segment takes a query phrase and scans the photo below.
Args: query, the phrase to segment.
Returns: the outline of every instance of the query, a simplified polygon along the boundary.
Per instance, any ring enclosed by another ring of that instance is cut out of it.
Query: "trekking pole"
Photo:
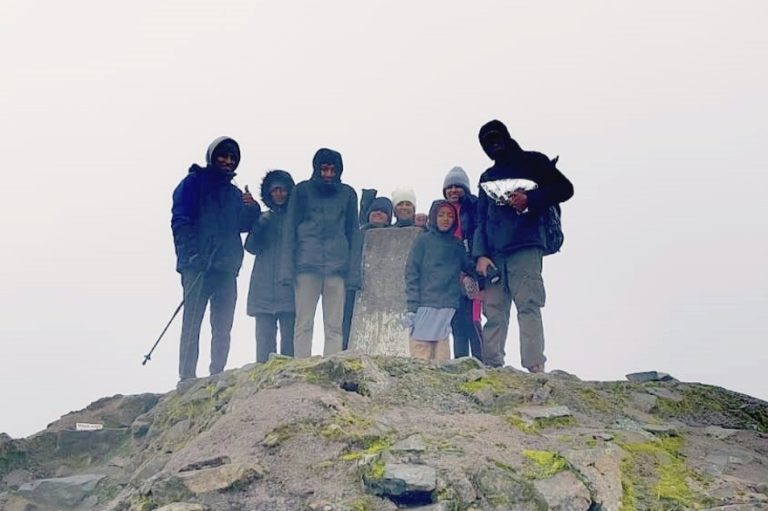
[[[183,299],[177,307],[166,325],[150,350],[144,357],[142,365],[146,365],[149,360],[151,360],[151,356],[166,332],[181,309],[184,305],[186,300],[199,281],[209,270],[212,265],[213,259],[219,247],[215,246],[213,251],[212,251],[210,259],[205,269],[199,272],[189,287],[188,291],[184,293]]]
[[[200,279],[207,271],[201,271],[193,281],[187,293],[185,293],[184,297],[175,310],[152,347],[148,353],[144,357],[142,365],[146,365],[149,360],[151,360],[151,356],[168,329],[183,306],[189,293],[197,284]]]

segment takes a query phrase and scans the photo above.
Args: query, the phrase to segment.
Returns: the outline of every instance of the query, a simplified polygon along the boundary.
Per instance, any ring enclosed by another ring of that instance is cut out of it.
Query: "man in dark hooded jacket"
[[[543,323],[540,309],[545,305],[545,291],[542,276],[542,259],[545,247],[545,232],[542,216],[549,207],[568,200],[573,194],[573,185],[544,154],[536,152],[524,151],[511,137],[505,125],[496,119],[484,125],[478,134],[481,146],[494,163],[480,178],[478,222],[474,240],[473,253],[477,258],[477,270],[480,275],[487,275],[491,269],[499,270],[500,282],[485,286],[484,309],[487,320],[483,330],[483,355],[485,363],[494,367],[503,366],[511,305],[514,301],[517,310],[522,366],[533,372],[543,372],[545,367]],[[522,179],[535,182],[535,188],[527,191],[519,189],[500,204],[489,196],[482,184],[513,179]]]
[[[212,330],[210,375],[222,372],[227,362],[237,293],[236,278],[243,260],[243,247],[240,233],[249,231],[261,211],[250,193],[243,193],[231,182],[240,160],[240,150],[236,141],[228,137],[219,137],[210,144],[206,153],[206,167],[192,165],[187,175],[174,191],[171,224],[177,257],[177,270],[181,275],[184,298],[184,307],[180,345],[179,377],[182,382],[196,377],[201,323],[209,300],[211,304],[210,322]]]
[[[259,363],[267,362],[270,353],[276,352],[277,348],[276,340],[278,324],[280,332],[280,354],[293,357],[293,344],[295,312],[294,286],[278,283],[278,264],[284,256],[281,243],[285,227],[287,204],[294,187],[294,181],[288,172],[281,170],[270,170],[261,183],[261,199],[269,209],[255,222],[245,242],[245,249],[255,255],[253,269],[251,275],[247,306],[248,315],[255,317],[256,359]]]
[[[318,300],[322,295],[323,319],[325,331],[324,355],[329,355],[342,350],[342,324],[346,289],[360,289],[360,263],[358,251],[360,233],[358,220],[357,195],[351,187],[340,182],[343,166],[341,155],[334,150],[323,148],[318,150],[313,159],[313,173],[312,178],[297,185],[289,202],[285,225],[282,254],[287,255],[282,259],[279,271],[279,280],[284,283],[295,281],[296,313],[294,340],[294,353],[297,358],[309,357],[311,353],[314,316]]]

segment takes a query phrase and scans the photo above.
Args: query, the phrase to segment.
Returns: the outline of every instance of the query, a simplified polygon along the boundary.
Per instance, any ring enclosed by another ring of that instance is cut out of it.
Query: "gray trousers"
[[[230,347],[230,335],[234,317],[234,312],[237,296],[236,274],[210,271],[197,280],[198,272],[183,272],[181,278],[185,299],[183,311],[180,345],[179,372],[180,379],[195,378],[199,352],[199,339],[202,322],[209,299],[211,304],[210,319],[212,333],[211,344],[211,359],[209,370],[211,375],[217,374],[223,371],[226,364]]]
[[[260,363],[266,362],[269,358],[269,354],[277,352],[277,331],[279,322],[280,338],[280,355],[293,356],[293,346],[295,315],[293,312],[282,312],[277,314],[259,313],[255,314],[256,361]]]
[[[542,276],[542,265],[543,251],[538,248],[525,248],[516,251],[508,256],[494,261],[502,276],[501,282],[488,285],[484,292],[484,313],[487,319],[483,329],[483,352],[484,362],[491,367],[500,367],[504,365],[506,343],[512,302],[516,306],[519,331],[521,360],[523,367],[530,368],[546,361],[544,354],[544,336],[541,309],[545,304],[545,291]]]
[[[318,301],[322,295],[323,320],[325,333],[324,355],[327,356],[342,351],[342,326],[345,297],[345,283],[342,277],[334,275],[327,276],[310,273],[297,274],[295,292],[296,317],[294,337],[294,357],[299,358],[305,358],[311,356],[314,319]]]

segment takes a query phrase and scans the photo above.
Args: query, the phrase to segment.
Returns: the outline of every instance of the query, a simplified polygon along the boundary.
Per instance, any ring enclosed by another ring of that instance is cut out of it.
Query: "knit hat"
[[[449,171],[444,180],[443,187],[443,191],[450,186],[457,186],[463,188],[466,194],[470,195],[470,187],[469,178],[463,168],[456,166]]]
[[[410,202],[413,206],[415,211],[417,205],[416,202],[416,198],[414,190],[410,188],[397,188],[392,192],[391,197],[392,203],[395,207],[400,203],[405,201]]]
[[[371,212],[376,211],[380,211],[384,212],[387,216],[388,222],[386,223],[391,224],[392,217],[393,211],[393,207],[392,203],[388,198],[384,197],[376,197],[371,203],[366,213],[366,223]]]

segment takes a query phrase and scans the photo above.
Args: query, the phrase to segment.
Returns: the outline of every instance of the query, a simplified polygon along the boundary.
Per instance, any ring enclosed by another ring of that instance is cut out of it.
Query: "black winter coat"
[[[272,201],[269,191],[272,184],[279,181],[283,183],[290,196],[294,187],[294,181],[289,173],[281,170],[272,170],[267,173],[261,185],[261,198],[269,209],[254,224],[245,241],[245,250],[255,255],[253,268],[251,274],[247,304],[247,314],[251,316],[258,314],[275,314],[283,312],[293,312],[295,308],[294,289],[293,285],[280,284],[278,277],[279,262],[283,258],[281,243],[285,228],[286,212],[286,205],[278,206]]]
[[[192,165],[188,174],[174,190],[171,223],[177,257],[177,271],[184,272],[192,256],[199,255],[206,263],[213,257],[210,268],[215,271],[237,274],[241,266],[244,252],[240,232],[247,232],[260,213],[258,206],[244,206],[242,199],[242,193],[231,181],[233,174],[227,175],[210,166],[204,167]]]
[[[407,308],[408,312],[415,312],[420,307],[447,308],[459,309],[462,291],[459,279],[462,271],[471,275],[475,274],[474,267],[461,242],[453,236],[454,227],[445,232],[438,232],[436,222],[437,211],[441,204],[451,204],[443,200],[433,202],[430,212],[429,232],[422,233],[417,237],[412,247],[407,260],[405,274]]]
[[[360,229],[357,205],[357,194],[351,187],[340,182],[342,169],[340,155],[334,151],[325,150],[338,155],[337,174],[335,181],[329,184],[323,182],[320,178],[319,164],[315,164],[312,178],[297,185],[289,201],[286,215],[282,254],[286,255],[281,262],[279,270],[279,278],[281,282],[291,282],[298,273],[313,273],[327,276],[334,275],[343,276],[347,288],[360,289],[360,263],[359,250],[355,249],[360,246]]]
[[[494,165],[485,171],[480,178],[477,222],[472,253],[476,257],[485,256],[491,258],[508,255],[521,248],[532,247],[545,248],[545,236],[542,214],[548,207],[568,200],[573,194],[573,186],[549,158],[541,153],[523,150],[509,135],[504,125],[498,121],[492,121],[481,128],[480,139],[482,144],[486,133],[491,130],[502,134],[506,149],[503,154],[497,155]],[[536,182],[539,188],[526,192],[529,212],[520,215],[514,208],[507,205],[498,205],[487,195],[482,186],[484,182],[505,179],[526,179]],[[487,146],[483,146],[487,153],[491,154]]]

